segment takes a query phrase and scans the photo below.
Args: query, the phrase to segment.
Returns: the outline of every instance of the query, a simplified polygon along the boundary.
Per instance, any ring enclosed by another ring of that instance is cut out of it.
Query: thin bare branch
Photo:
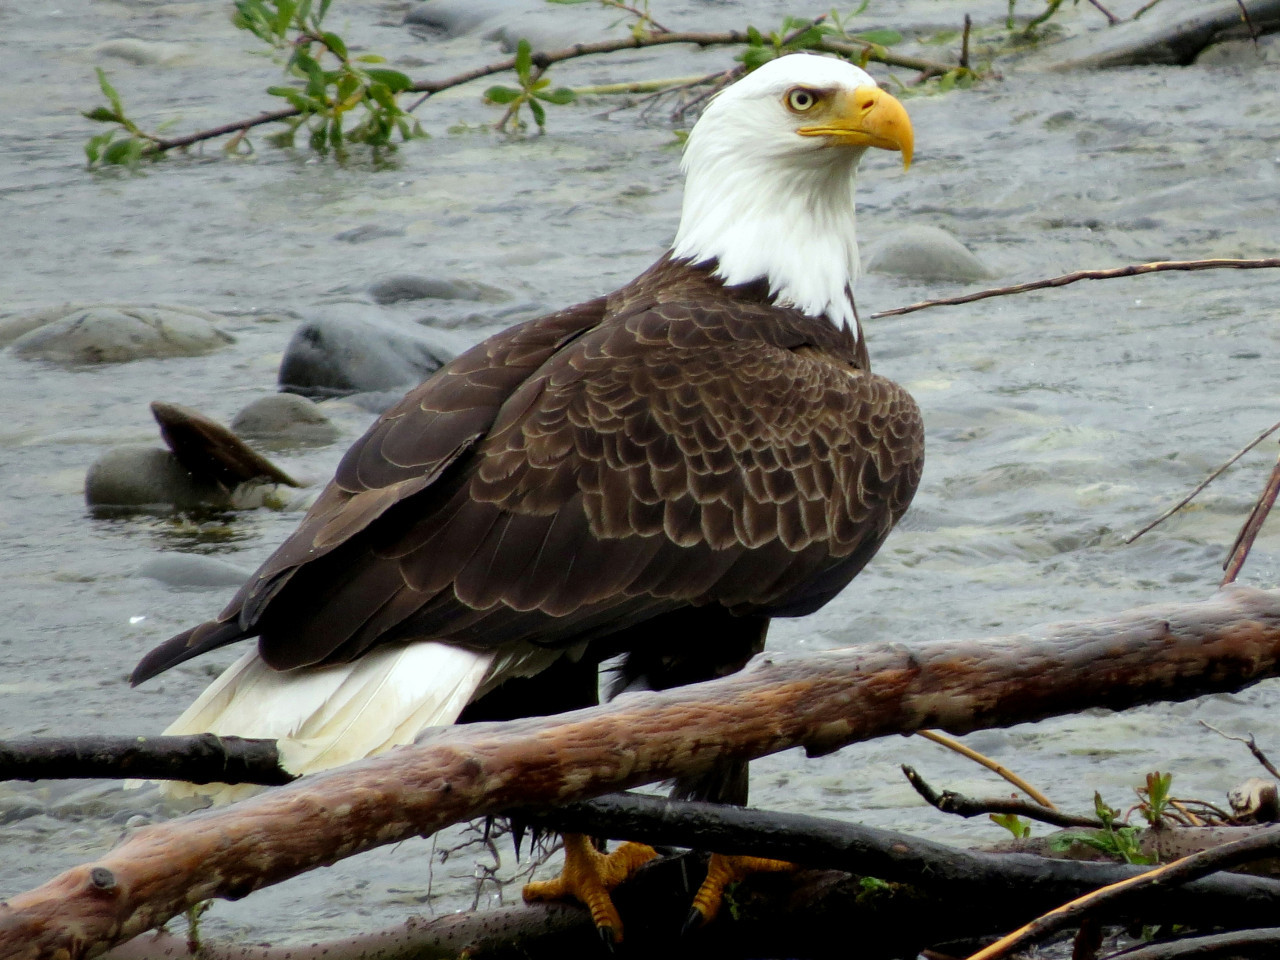
[[[1280,428],[1279,421],[1263,431],[1212,472],[1188,494],[1148,524],[1125,540],[1125,544],[1130,544],[1188,504],[1211,483],[1243,456]]]
[[[971,760],[992,771],[1025,793],[1038,804],[1052,810],[1056,810],[1056,806],[1042,793],[1018,775],[1000,764],[955,739],[931,730],[920,731],[917,735],[938,744]]]
[[[1255,540],[1280,493],[1280,458],[1278,458],[1266,485],[1245,522],[1232,547],[1224,564],[1225,573],[1220,585],[1225,585],[1234,582],[1245,562]]]
[[[1276,779],[1280,781],[1280,771],[1269,760],[1263,751],[1257,745],[1254,735],[1251,732],[1247,738],[1239,737],[1227,734],[1220,729],[1201,718],[1198,722],[1207,729],[1229,740],[1244,743],[1258,762]]]
[[[1259,44],[1260,31],[1256,27],[1244,0],[1236,0],[1238,6],[1241,12],[1241,17],[1247,28],[1255,47]]]
[[[1107,18],[1109,25],[1113,26],[1121,22],[1120,18],[1115,15],[1098,0],[1089,0],[1090,3],[1102,13]]]
[[[1135,276],[1151,273],[1171,271],[1193,271],[1211,269],[1263,269],[1280,267],[1280,258],[1263,258],[1259,259],[1213,259],[1182,261],[1159,261],[1104,269],[1082,270],[1054,277],[1008,286],[993,288],[953,297],[928,300],[872,314],[872,319],[903,315],[932,307],[963,304],[985,299],[1068,285],[1083,280],[1101,280]]]
[[[1100,828],[1104,825],[1097,819],[1062,813],[1056,809],[1013,798],[973,798],[948,790],[938,792],[920,776],[916,770],[908,765],[903,765],[902,769],[909,782],[921,797],[941,812],[968,818],[974,816],[988,814],[1014,814],[1059,827],[1081,827]]]

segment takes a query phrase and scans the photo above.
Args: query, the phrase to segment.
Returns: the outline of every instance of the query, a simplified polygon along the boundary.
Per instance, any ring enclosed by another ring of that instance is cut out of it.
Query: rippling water
[[[237,344],[209,357],[68,370],[0,355],[0,696],[0,736],[158,732],[236,653],[223,650],[130,691],[126,673],[153,644],[221,607],[223,591],[175,590],[136,574],[161,551],[206,552],[251,569],[293,527],[298,515],[257,511],[202,525],[171,518],[91,519],[81,497],[85,469],[110,445],[156,440],[147,402],[165,398],[227,420],[248,401],[273,390],[280,353],[300,318],[343,316],[433,322],[461,347],[520,317],[607,291],[644,269],[672,238],[679,205],[678,153],[670,126],[591,103],[553,111],[547,136],[508,140],[482,129],[497,116],[472,87],[440,97],[421,116],[433,136],[381,163],[328,161],[261,145],[251,158],[223,159],[215,149],[129,172],[86,172],[80,145],[92,130],[76,113],[99,102],[91,66],[102,64],[145,126],[178,113],[185,131],[267,108],[274,68],[229,23],[226,3],[68,2],[0,9],[0,31],[23,47],[22,83],[0,86],[0,192],[8,239],[0,258],[0,312],[67,301],[176,302],[225,313]],[[796,651],[876,641],[985,636],[1211,593],[1223,555],[1263,481],[1274,447],[1252,454],[1185,513],[1128,548],[1121,541],[1277,416],[1277,275],[1222,271],[1093,283],[868,323],[875,368],[911,387],[925,411],[930,446],[924,481],[911,514],[856,584],[815,617],[775,625],[771,645]],[[911,100],[919,153],[908,176],[887,156],[867,158],[860,181],[860,229],[868,241],[904,224],[937,224],[956,234],[1006,282],[1150,259],[1270,256],[1280,244],[1280,112],[1274,64],[1232,67],[1142,68],[1065,75],[1012,66],[979,89]],[[1269,741],[1274,684],[1239,694],[1112,715],[1098,712],[968,738],[1069,806],[1087,809],[1094,787],[1121,807],[1149,769],[1174,769],[1176,792],[1214,797],[1255,770],[1247,756],[1199,729],[1196,717]],[[999,783],[928,744],[894,737],[809,762],[793,753],[756,763],[752,798],[759,805],[837,815],[963,841],[994,836],[984,825],[953,822],[922,807],[896,769],[909,761],[936,783],[979,794],[1006,792]],[[409,913],[469,905],[469,863],[438,864],[428,897],[425,840],[374,853],[213,911],[208,929],[312,937],[393,923]],[[154,800],[104,784],[0,785],[0,887],[10,895],[110,847],[133,815],[161,816]],[[492,43],[417,39],[399,25],[407,3],[335,3],[334,26],[419,76],[442,76],[499,56]],[[502,320],[457,307],[375,306],[365,291],[372,279],[395,272],[482,279],[512,292]],[[565,65],[556,81],[577,84],[708,71],[729,64],[728,52],[667,50]],[[709,5],[663,4],[662,19],[681,26],[777,22],[781,4]],[[1006,5],[912,0],[894,11],[894,24],[951,25],[966,11],[994,24]],[[863,314],[959,289],[870,275],[858,291]],[[291,473],[322,482],[344,445],[278,458]],[[1278,537],[1263,533],[1243,579],[1268,586],[1276,580]],[[138,66],[94,46],[115,37],[141,37],[164,62]],[[369,414],[339,402],[328,406],[350,440],[364,428]],[[372,223],[403,232],[353,245],[334,235]],[[1064,21],[1078,31],[1095,15],[1083,4]]]

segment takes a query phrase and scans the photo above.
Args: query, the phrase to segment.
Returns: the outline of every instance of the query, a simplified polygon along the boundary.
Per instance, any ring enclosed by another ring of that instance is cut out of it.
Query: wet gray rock
[[[584,4],[567,9],[562,5],[548,4],[540,0],[425,0],[406,14],[404,24],[450,38],[470,36],[496,42],[509,51],[514,50],[520,39],[527,39],[535,50],[551,50],[625,33],[629,19],[615,11]]]
[[[321,319],[306,322],[298,328],[286,348],[277,379],[282,390],[310,397],[324,397],[383,391],[401,393],[420,382],[453,357],[453,352],[428,335],[362,320]]]
[[[248,579],[252,572],[218,558],[192,554],[171,552],[163,554],[144,563],[138,571],[139,576],[155,580],[172,587],[188,589],[239,587]]]
[[[404,21],[406,25],[426,28],[450,38],[464,36],[480,32],[489,22],[502,15],[509,9],[508,0],[426,0],[411,9],[406,15]]]
[[[947,281],[972,282],[991,278],[995,275],[952,234],[938,227],[913,225],[891,233],[874,244],[867,258],[866,269],[871,272],[901,276],[924,281]]]
[[[189,54],[188,48],[182,44],[154,42],[135,38],[128,37],[110,39],[97,44],[89,50],[94,60],[109,58],[120,60],[140,66],[162,66],[180,61]]]
[[[1265,64],[1272,64],[1280,62],[1280,35],[1272,34],[1258,38],[1257,42],[1251,39],[1235,39],[1213,44],[1201,52],[1195,61],[1196,65],[1214,67],[1232,67],[1249,69]]]
[[[237,413],[231,423],[232,430],[239,436],[275,444],[326,445],[338,439],[340,431],[324,413],[316,403],[306,397],[290,393],[278,393],[255,400]]]
[[[15,331],[26,328],[10,342],[9,349],[17,357],[72,365],[124,362],[138,359],[204,355],[234,343],[234,338],[219,328],[217,316],[194,309],[176,306],[111,304],[91,305],[68,304],[61,307],[46,309],[6,320],[4,330]]]
[[[197,478],[181,466],[170,450],[142,445],[124,445],[107,450],[90,468],[86,477],[85,492],[86,502],[90,507],[144,510],[167,509],[191,510],[200,509],[226,509],[232,506],[232,495],[223,487],[211,480]]]
[[[383,304],[427,299],[498,302],[509,298],[501,289],[473,280],[429,277],[416,275],[393,275],[375,281],[368,290],[376,303]]]

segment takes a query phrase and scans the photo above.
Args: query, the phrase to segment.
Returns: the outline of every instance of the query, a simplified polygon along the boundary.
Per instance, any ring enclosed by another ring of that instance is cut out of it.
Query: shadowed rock
[[[359,320],[338,321],[324,319],[306,322],[299,327],[286,347],[279,373],[279,383],[282,390],[313,397],[339,396],[357,393],[386,391],[403,393],[405,389],[420,382],[453,357],[453,352],[434,340],[410,330],[403,330]]]

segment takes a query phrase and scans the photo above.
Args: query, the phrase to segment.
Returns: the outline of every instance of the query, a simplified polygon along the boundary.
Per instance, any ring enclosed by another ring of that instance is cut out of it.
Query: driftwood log
[[[0,906],[0,958],[87,957],[154,927],[206,898],[237,898],[322,864],[474,817],[528,805],[554,805],[705,769],[721,758],[748,759],[799,746],[818,756],[857,740],[936,727],[955,733],[1025,722],[1096,706],[1115,708],[1235,690],[1280,673],[1280,593],[1232,586],[1206,602],[1135,609],[1118,617],[1060,625],[1040,635],[913,645],[885,644],[805,656],[763,656],[733,677],[662,693],[627,695],[604,707],[502,724],[479,724],[435,730],[419,743],[222,808],[141,829],[97,862],[78,866]]]

